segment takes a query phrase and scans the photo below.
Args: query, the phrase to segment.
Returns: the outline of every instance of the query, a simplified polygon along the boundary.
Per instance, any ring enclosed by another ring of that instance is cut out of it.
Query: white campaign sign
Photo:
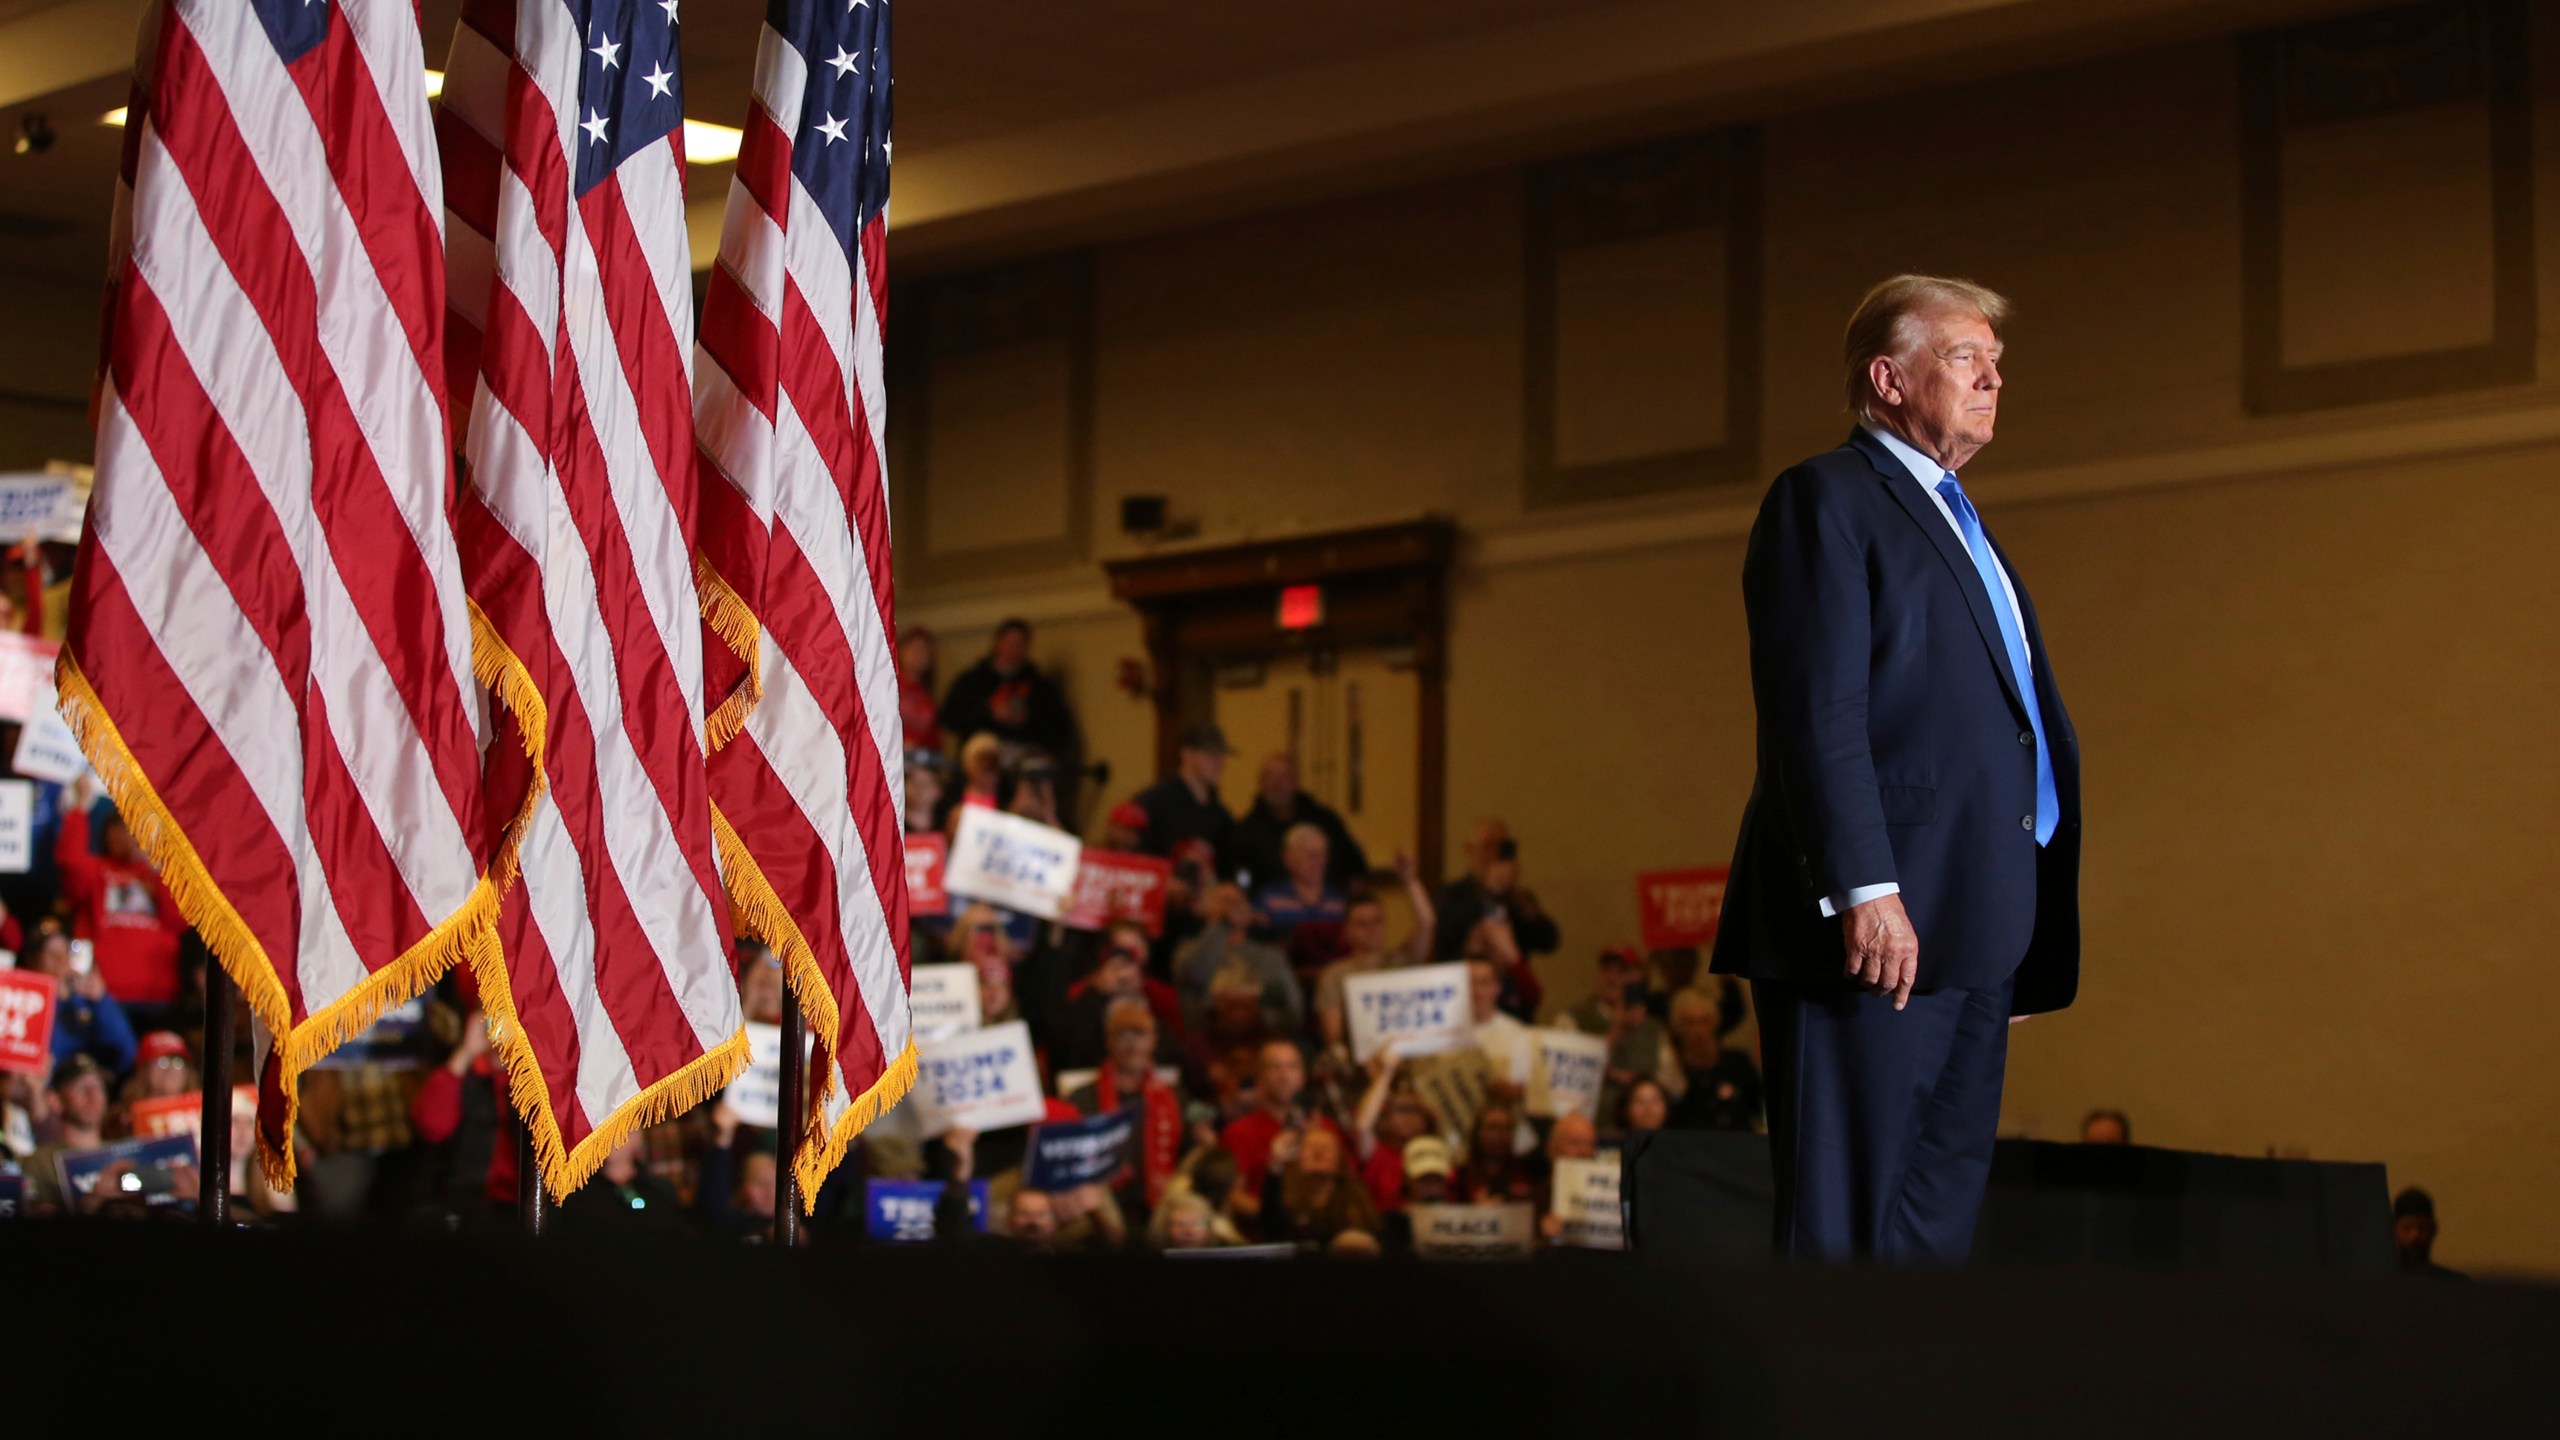
[[[978,1029],[982,1023],[979,983],[976,967],[968,963],[938,963],[913,966],[911,973],[910,1011],[913,1034],[918,1041],[942,1038]]]
[[[728,1088],[724,1097],[741,1124],[764,1129],[778,1128],[781,1027],[749,1021],[744,1026],[750,1045],[750,1061]]]
[[[1344,977],[1344,999],[1354,1060],[1363,1064],[1391,1044],[1399,1057],[1432,1055],[1473,1045],[1468,970],[1462,962],[1393,969]]]
[[[78,542],[87,489],[72,475],[41,472],[13,472],[0,475],[0,535],[12,542],[32,529],[42,541]]]
[[[1574,1030],[1541,1028],[1529,1031],[1532,1048],[1531,1070],[1525,1100],[1526,1111],[1533,1116],[1550,1117],[1571,1113],[1595,1117],[1607,1063],[1608,1047],[1606,1039]]]
[[[32,825],[34,790],[32,782],[24,780],[0,781],[0,873],[27,873],[32,861]]]
[[[1554,1162],[1552,1176],[1552,1212],[1562,1224],[1557,1237],[1558,1244],[1615,1251],[1624,1248],[1620,1192],[1621,1162],[1613,1152],[1591,1159],[1559,1159]]]
[[[1418,1204],[1407,1207],[1412,1219],[1415,1255],[1425,1260],[1493,1260],[1529,1258],[1534,1248],[1535,1222],[1532,1205],[1523,1201],[1492,1204]]]
[[[67,785],[77,780],[89,767],[74,732],[58,713],[56,692],[50,682],[40,685],[12,758],[11,768],[20,775]]]
[[[1014,1021],[942,1039],[918,1042],[918,1081],[912,1093],[921,1134],[931,1138],[956,1127],[982,1132],[1040,1121],[1046,1112],[1027,1024]]]
[[[1007,909],[1056,920],[1073,899],[1083,844],[1072,834],[1027,819],[975,805],[965,807],[945,869],[944,888],[948,894],[981,900]]]

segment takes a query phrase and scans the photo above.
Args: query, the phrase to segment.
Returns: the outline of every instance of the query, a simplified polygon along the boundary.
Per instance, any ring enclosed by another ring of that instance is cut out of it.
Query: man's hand
[[[1917,975],[1917,939],[1898,894],[1889,894],[1852,907],[1843,923],[1847,975],[1872,994],[1891,996],[1895,1010],[1904,1009]]]

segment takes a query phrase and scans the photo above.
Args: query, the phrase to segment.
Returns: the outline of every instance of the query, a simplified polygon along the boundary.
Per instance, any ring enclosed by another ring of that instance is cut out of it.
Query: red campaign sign
[[[1636,877],[1643,944],[1650,950],[1710,945],[1715,936],[1727,885],[1728,867],[1716,866],[1643,873]]]
[[[203,1100],[201,1092],[186,1092],[178,1095],[138,1098],[130,1103],[131,1128],[134,1137],[157,1138],[174,1134],[197,1135],[200,1129]]]
[[[54,1024],[55,984],[52,976],[43,972],[13,969],[0,972],[0,1070],[42,1076],[50,1074],[50,1046]]]
[[[1112,921],[1126,918],[1141,921],[1152,938],[1162,935],[1172,862],[1164,858],[1087,848],[1082,854],[1074,901],[1061,921],[1070,928],[1099,930]]]
[[[921,832],[905,835],[905,857],[910,914],[917,916],[939,916],[948,913],[948,897],[943,885],[949,838],[940,832]]]

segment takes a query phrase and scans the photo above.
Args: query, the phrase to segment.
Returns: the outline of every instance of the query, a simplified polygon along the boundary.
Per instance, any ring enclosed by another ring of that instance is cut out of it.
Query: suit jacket
[[[2062,810],[2050,845],[2035,844],[2036,753],[1990,596],[1959,537],[1900,461],[1861,429],[1841,446],[1780,474],[1766,496],[1750,537],[1743,578],[1758,725],[1757,778],[1741,827],[1711,968],[1717,973],[1803,980],[1839,979],[1845,964],[1840,919],[1820,914],[1821,900],[1867,885],[1896,882],[1918,938],[1918,990],[1991,988],[2016,975],[2015,1014],[2063,1008],[2076,995],[2079,950],[2078,877],[2081,836],[2079,751],[2024,580],[1992,543],[2017,592]]]

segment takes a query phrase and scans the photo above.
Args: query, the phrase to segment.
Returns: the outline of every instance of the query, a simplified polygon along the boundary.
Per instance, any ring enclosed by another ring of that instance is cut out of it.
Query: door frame
[[[1444,851],[1446,724],[1446,577],[1457,533],[1451,520],[1433,515],[1417,521],[1143,555],[1104,563],[1112,595],[1139,611],[1150,656],[1157,774],[1171,774],[1178,763],[1181,733],[1190,724],[1212,718],[1213,700],[1200,661],[1212,657],[1267,657],[1324,648],[1408,640],[1418,684],[1416,858],[1421,873],[1436,884]],[[1281,588],[1308,583],[1324,586],[1324,616],[1315,626],[1286,631],[1278,625]]]

